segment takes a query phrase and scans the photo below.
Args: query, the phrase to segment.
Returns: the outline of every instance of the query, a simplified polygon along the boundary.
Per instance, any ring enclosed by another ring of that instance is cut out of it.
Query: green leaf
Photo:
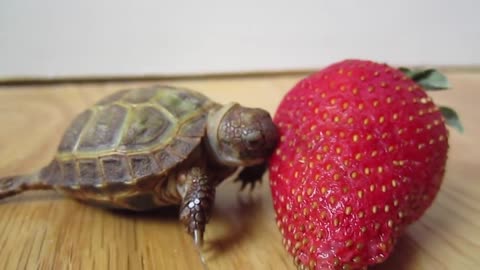
[[[434,69],[426,69],[428,70],[419,71],[415,72],[412,76],[412,79],[423,87],[427,90],[440,90],[447,89],[449,88],[449,84],[447,78],[441,73]]]
[[[452,127],[456,129],[461,133],[463,133],[464,129],[462,124],[461,123],[458,115],[456,111],[448,107],[444,106],[439,106],[440,111],[442,114],[445,120],[447,125]]]
[[[398,69],[414,81],[420,85],[426,90],[441,90],[449,88],[449,84],[447,78],[442,74],[438,71],[434,69],[418,70],[412,70],[403,66]],[[456,111],[448,107],[444,106],[439,106],[440,111],[444,118],[447,125],[452,127],[456,129],[461,133],[463,133],[464,129],[462,124]]]
[[[402,66],[399,70],[423,87],[426,90],[442,90],[446,89],[450,87],[447,79],[445,75],[434,69],[418,70],[411,70]]]
[[[398,69],[406,75],[406,76],[411,78],[411,77],[413,73],[414,72],[410,69],[405,67],[401,67]]]

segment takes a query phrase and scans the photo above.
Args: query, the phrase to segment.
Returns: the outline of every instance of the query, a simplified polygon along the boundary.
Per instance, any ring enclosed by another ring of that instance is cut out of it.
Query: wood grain
[[[48,191],[29,193],[0,202],[0,269],[201,269],[201,264],[190,239],[177,221],[176,209],[143,214],[113,212],[81,204]],[[378,270],[422,269],[477,269],[480,262],[480,190],[478,169],[480,165],[480,128],[479,122],[480,72],[449,72],[454,91],[437,92],[432,95],[436,103],[452,105],[460,114],[466,130],[462,136],[453,131],[450,140],[450,156],[444,185],[434,205],[421,220],[409,228],[405,236],[401,238],[393,255],[385,264],[374,268]],[[0,176],[30,172],[46,164],[53,155],[64,129],[75,115],[100,98],[115,91],[139,85],[157,83],[151,82],[83,83],[0,87]],[[238,192],[239,186],[229,181],[219,188],[213,219],[207,228],[205,254],[210,269],[295,269],[291,259],[282,246],[280,234],[276,227],[268,185],[265,178],[262,186],[252,194]],[[263,107],[273,112],[283,94],[302,76],[298,75],[269,76],[261,77],[209,79],[168,80],[161,83],[188,87],[203,92],[219,102],[237,101],[245,105]]]

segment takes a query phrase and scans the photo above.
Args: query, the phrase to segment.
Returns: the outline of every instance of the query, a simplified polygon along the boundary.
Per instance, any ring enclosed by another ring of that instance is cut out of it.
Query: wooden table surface
[[[22,195],[0,202],[0,269],[201,269],[200,261],[190,239],[177,220],[177,212],[173,211],[144,214],[133,214],[112,212],[79,203],[47,190]],[[480,124],[480,72],[452,71],[448,75],[454,87],[452,91],[435,92],[431,95],[437,103],[450,105],[457,109],[465,126],[465,134],[451,133],[449,159],[445,181],[435,203],[421,220],[410,227],[400,240],[394,253],[385,264],[374,268],[378,270],[423,269],[478,269],[480,262]],[[64,130],[74,116],[103,96],[118,90],[157,82],[138,82],[78,83],[19,86],[0,86],[0,176],[31,172],[46,164],[53,155]],[[268,184],[266,176],[263,185],[252,194],[238,192],[239,186],[228,181],[219,188],[212,220],[206,231],[205,255],[210,269],[295,269],[291,258],[282,247],[280,234],[276,227]],[[245,105],[263,107],[273,112],[283,95],[302,75],[268,75],[270,76],[169,80],[161,82],[179,86],[185,86],[202,92],[220,102],[237,101]]]

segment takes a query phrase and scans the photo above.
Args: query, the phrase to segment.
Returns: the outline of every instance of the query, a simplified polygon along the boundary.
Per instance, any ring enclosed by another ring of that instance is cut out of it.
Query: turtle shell
[[[86,199],[97,200],[103,194],[111,193],[113,188],[141,186],[141,180],[153,175],[164,176],[173,168],[187,159],[197,147],[205,134],[207,113],[216,104],[200,93],[189,90],[163,86],[155,86],[141,89],[123,90],[106,97],[77,116],[66,131],[59,145],[56,157],[41,173],[43,178],[61,190],[82,190]],[[89,195],[88,188],[97,189]],[[80,197],[77,191],[69,195]],[[135,191],[126,190],[127,194]]]

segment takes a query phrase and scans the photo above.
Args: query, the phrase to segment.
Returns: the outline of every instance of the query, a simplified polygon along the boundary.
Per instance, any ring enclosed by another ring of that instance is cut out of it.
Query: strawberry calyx
[[[404,67],[400,67],[399,70],[422,87],[425,91],[436,91],[449,89],[450,85],[446,76],[437,70],[435,69],[429,69],[421,70],[423,69],[412,70],[408,68]],[[464,129],[459,117],[458,113],[453,109],[449,107],[445,106],[439,106],[440,111],[444,118],[447,125],[452,127],[461,133],[463,133]]]
[[[447,77],[441,73],[437,70],[433,69],[417,70],[413,70],[403,67],[398,69],[403,72],[406,76],[410,78],[426,90],[442,90],[449,89],[450,87]]]

